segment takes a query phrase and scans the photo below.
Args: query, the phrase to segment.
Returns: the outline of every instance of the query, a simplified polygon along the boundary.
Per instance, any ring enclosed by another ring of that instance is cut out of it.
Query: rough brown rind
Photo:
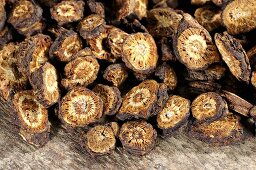
[[[251,71],[249,60],[242,46],[239,42],[226,32],[222,34],[216,33],[214,39],[215,37],[215,42],[222,57],[222,58],[227,65],[232,74],[239,80],[242,81],[246,81],[244,82],[249,83]]]
[[[13,39],[12,33],[12,29],[10,27],[6,26],[0,31],[0,47],[2,50],[2,47]]]
[[[161,53],[160,51],[161,55],[161,60],[164,61],[171,61],[175,62],[176,60],[176,58],[173,52],[172,46],[171,44],[171,40],[170,40],[166,38],[162,38],[159,43],[160,44],[160,48],[159,46]]]
[[[156,142],[157,133],[151,124],[150,124],[145,121],[128,121],[121,126],[119,137],[120,140],[124,149],[131,154],[138,155],[144,155],[151,151],[154,147]]]
[[[5,8],[5,4],[6,2],[5,1],[1,1],[0,4],[0,31],[2,31],[3,27],[4,29],[6,19],[7,19]]]

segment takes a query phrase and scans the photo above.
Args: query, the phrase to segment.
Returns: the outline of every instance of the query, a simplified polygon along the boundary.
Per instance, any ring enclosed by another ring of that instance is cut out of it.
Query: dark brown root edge
[[[0,117],[3,121],[2,120],[1,125],[6,127],[7,128],[9,133],[13,134],[19,137],[20,141],[21,141],[29,145],[32,145],[36,147],[37,148],[43,147],[50,139],[50,135],[49,128],[44,132],[40,133],[25,133],[19,128],[19,124],[16,116],[14,107],[10,98],[8,101],[5,101],[0,95]],[[24,137],[24,138],[21,137],[21,135]],[[25,137],[26,139],[25,141],[24,139]]]

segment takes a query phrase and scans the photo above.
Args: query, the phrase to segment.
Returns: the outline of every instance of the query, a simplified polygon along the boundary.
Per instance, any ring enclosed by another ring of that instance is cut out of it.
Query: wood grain
[[[69,170],[74,169],[106,169],[134,169],[157,169],[161,170],[170,169],[174,170],[177,169],[233,169],[255,169],[256,165],[256,139],[244,142],[238,145],[219,147],[212,147],[194,139],[190,139],[183,134],[179,134],[173,137],[168,138],[164,140],[160,139],[158,140],[156,148],[146,156],[140,157],[132,156],[126,153],[120,148],[116,149],[116,152],[110,155],[94,158],[92,158],[85,154],[78,148],[74,137],[61,128],[57,127],[59,125],[53,125],[52,135],[52,139],[45,147],[37,149],[23,142],[13,129],[13,127],[10,123],[11,120],[7,113],[11,114],[9,106],[7,106],[0,102],[0,169],[29,169],[55,169],[65,169]]]

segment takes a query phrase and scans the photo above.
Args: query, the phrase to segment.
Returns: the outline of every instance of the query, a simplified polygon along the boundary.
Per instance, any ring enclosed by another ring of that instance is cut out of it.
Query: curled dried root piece
[[[48,35],[38,34],[37,35],[27,38],[22,42],[19,45],[18,51],[17,51],[15,55],[18,60],[18,68],[20,72],[28,77],[29,77],[31,73],[32,73],[38,69],[44,64],[48,61],[48,53],[50,46],[52,42],[50,37]]]
[[[128,70],[125,66],[124,64],[112,64],[108,66],[104,72],[103,77],[105,79],[113,84],[113,86],[114,86],[118,87],[122,85],[124,81],[128,78]]]
[[[7,19],[6,15],[5,6],[5,1],[1,1],[0,4],[0,31],[2,31],[3,27],[4,29],[6,19]]]
[[[3,46],[8,43],[13,39],[13,35],[12,35],[13,33],[11,32],[13,32],[11,28],[7,26],[5,26],[0,32],[0,48],[2,49]]]
[[[16,118],[19,128],[19,133],[24,140],[33,145],[40,146],[42,146],[46,144],[49,140],[50,122],[49,124],[48,117],[48,113],[47,109],[42,106],[37,100],[35,100],[34,92],[31,90],[27,90],[29,91],[21,91],[15,94],[13,101],[14,106],[16,111],[16,114],[17,118]]]
[[[109,47],[111,51],[111,54],[116,58],[118,58],[122,56],[122,47],[125,39],[127,38],[128,34],[120,29],[118,28],[112,28],[111,30],[110,28],[109,34],[107,38],[107,42]]]
[[[39,69],[32,73],[29,80],[30,80],[31,85],[33,88],[38,101],[39,102],[45,107],[49,107],[58,102],[60,97],[60,92],[58,86],[58,75],[57,71],[54,66],[47,62],[41,67]]]
[[[59,106],[59,111],[58,116],[64,124],[68,127],[76,128],[77,127],[84,127],[89,124],[93,123],[100,119],[102,117],[103,109],[103,103],[101,99],[97,94],[90,90],[86,88],[82,87],[75,87],[66,94],[62,99]]]
[[[147,15],[148,15],[147,19],[148,23],[148,27],[147,28],[150,34],[155,37],[170,37],[176,32],[177,32],[178,25],[181,19],[182,19],[182,15],[179,14],[172,9],[170,8],[156,8],[149,11],[148,11]]]
[[[147,16],[147,10],[148,0],[115,0],[117,5],[119,9],[117,17],[119,21],[120,20],[123,19],[131,15],[135,15],[138,19],[141,19]]]
[[[75,55],[75,59],[71,61],[65,66],[64,70],[65,78],[61,80],[61,84],[67,89],[71,89],[76,86],[87,86],[95,81],[97,77],[100,67],[100,66],[97,60],[93,55],[93,54],[88,53],[88,50],[91,52],[88,48],[85,49],[80,51]]]
[[[219,64],[215,64],[210,66],[205,70],[196,71],[192,70],[188,70],[188,72],[185,78],[188,80],[193,80],[210,81],[218,80],[220,79],[225,75],[226,69],[225,67]]]
[[[176,59],[176,58],[173,52],[172,45],[171,47],[171,42],[170,40],[166,38],[162,38],[159,43],[160,45],[159,49],[160,47],[161,59],[163,61],[174,61],[175,63]]]
[[[176,74],[173,68],[168,65],[167,63],[163,63],[163,64],[159,66],[156,70],[155,75],[160,78],[162,82],[167,86],[168,90],[174,90],[177,86],[178,81],[177,78]]]
[[[59,25],[61,25],[69,23],[78,21],[83,18],[84,8],[84,2],[81,0],[64,0],[59,3],[53,6],[50,11],[51,11],[51,15],[53,19],[57,21]]]
[[[122,125],[120,131],[119,138],[121,142],[124,149],[125,150],[131,154],[138,155],[144,155],[151,151],[154,147],[156,142],[157,133],[153,126],[145,121],[128,121]]]
[[[107,85],[98,84],[94,87],[93,91],[98,94],[101,98],[103,102],[103,114],[106,115],[113,115],[117,113],[121,105],[122,101],[121,93],[120,92],[118,88],[116,87],[107,86]]]
[[[227,101],[229,109],[238,113],[242,115],[247,117],[249,116],[249,112],[250,110],[253,106],[253,105],[244,99],[240,97],[235,94],[224,90],[222,94],[222,95]]]
[[[82,135],[81,139],[81,143],[80,145],[92,156],[103,155],[111,153],[115,149],[116,141],[116,136],[111,126],[107,125],[97,125],[89,130],[87,133]]]
[[[158,100],[162,100],[162,95],[165,95],[165,93],[161,91],[160,91],[159,87],[160,85],[154,80],[146,80],[137,86],[133,87],[125,96],[121,107],[117,115],[118,118],[122,120],[133,118],[142,118],[146,119],[153,115],[157,114],[156,108],[157,110],[157,106],[161,106],[162,105],[157,105],[161,102]]]
[[[173,46],[174,52],[178,60],[185,65],[188,69],[195,70],[203,70],[213,63],[219,62],[220,61],[220,57],[218,51],[216,47],[212,41],[212,39],[209,33],[206,29],[199,25],[197,21],[188,14],[183,14],[183,18],[184,17],[179,25],[177,34],[173,37]]]
[[[255,11],[256,1],[254,0],[237,0],[233,1],[230,1],[224,8],[222,14],[222,21],[227,30],[230,34],[236,34],[248,32],[256,28],[256,9]]]
[[[238,116],[231,114],[219,120],[213,122],[209,124],[203,124],[197,123],[190,125],[189,130],[189,134],[190,136],[202,141],[205,142],[215,145],[220,146],[224,145],[228,145],[239,142],[239,141],[243,141],[248,135],[246,131],[240,122],[240,118]]]
[[[196,10],[194,15],[196,20],[206,29],[209,31],[212,31],[216,29],[221,26],[221,10],[213,6],[206,6],[199,8]]]
[[[86,17],[82,20],[80,22],[78,26],[78,29],[81,36],[85,39],[92,39],[96,37],[100,36],[100,33],[105,32],[105,21],[103,17],[97,14],[92,14]]]
[[[125,40],[123,44],[122,51],[122,58],[128,68],[129,68],[136,72],[146,74],[150,72],[156,68],[158,60],[158,56],[157,49],[155,42],[153,38],[150,34],[146,33],[135,33],[130,35],[125,39]]]
[[[193,117],[195,118],[197,122],[202,123],[207,122],[205,123],[210,123],[221,118],[226,115],[228,111],[226,105],[227,104],[223,98],[217,93],[213,92],[208,92],[200,95],[192,102],[191,109]]]
[[[1,51],[0,52],[0,93],[2,98],[6,100],[7,100],[13,97],[14,93],[18,91],[23,90],[26,88],[28,81],[27,82],[27,77],[24,76],[18,71],[17,66],[17,59],[14,54],[16,52],[17,48],[16,44],[10,43],[6,45],[5,45]]]
[[[179,96],[173,95],[174,96],[170,96],[165,105],[163,109],[157,116],[157,127],[161,129],[164,136],[169,135],[170,135],[176,130],[186,123],[190,114],[190,102],[189,100]]]
[[[239,42],[226,32],[222,34],[216,33],[215,36],[215,42],[222,57],[222,58],[227,65],[232,74],[240,81],[244,81],[247,83],[249,83],[251,71],[249,60],[242,46]]]
[[[82,42],[77,33],[71,30],[67,31],[62,31],[58,37],[57,37],[53,43],[50,48],[49,54],[50,56],[53,60],[57,60],[63,62],[67,62],[72,60],[75,53],[82,49]]]

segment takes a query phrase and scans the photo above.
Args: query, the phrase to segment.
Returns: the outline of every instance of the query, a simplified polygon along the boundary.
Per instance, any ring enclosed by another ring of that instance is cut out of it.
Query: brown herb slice
[[[95,13],[103,17],[104,19],[105,15],[105,8],[103,3],[99,2],[98,2],[95,0],[88,0],[87,3],[87,4],[90,9],[92,13]]]
[[[148,73],[156,68],[158,60],[158,56],[157,49],[155,42],[153,38],[150,34],[146,33],[136,33],[128,36],[125,40],[123,44],[122,51],[122,58],[128,68],[129,68],[136,72],[145,74]]]
[[[97,84],[93,89],[94,92],[98,94],[101,98],[103,102],[103,114],[106,115],[113,115],[117,113],[121,105],[122,101],[121,93],[117,87],[113,87],[101,84]]]
[[[250,64],[247,56],[242,46],[239,42],[226,32],[222,34],[216,33],[215,36],[215,42],[222,57],[222,58],[227,65],[232,74],[239,80],[242,81],[246,81],[244,82],[249,83],[250,78],[251,70]]]
[[[51,11],[51,15],[53,19],[57,21],[59,25],[61,25],[73,22],[78,21],[83,18],[84,8],[84,2],[81,0],[64,0],[59,3],[53,6],[50,11]]]
[[[160,45],[159,49],[160,47],[161,59],[163,61],[171,61],[175,62],[176,60],[176,58],[173,52],[172,46],[171,45],[171,41],[167,38],[162,38],[159,43]]]
[[[83,127],[87,125],[95,122],[101,118],[103,110],[103,103],[101,98],[97,94],[90,90],[86,88],[82,87],[75,87],[66,94],[62,99],[59,106],[59,111],[58,116],[61,120],[65,126],[74,128],[77,127]]]
[[[0,4],[0,31],[4,28],[7,17],[6,15],[5,6],[6,2],[5,1],[1,1]]]
[[[145,121],[128,121],[122,125],[120,131],[119,138],[121,142],[124,149],[128,152],[135,155],[144,155],[151,151],[154,148],[156,141],[157,134],[152,125],[148,123]]]
[[[5,26],[0,32],[0,47],[2,50],[2,47],[13,39],[13,31],[9,26]]]

